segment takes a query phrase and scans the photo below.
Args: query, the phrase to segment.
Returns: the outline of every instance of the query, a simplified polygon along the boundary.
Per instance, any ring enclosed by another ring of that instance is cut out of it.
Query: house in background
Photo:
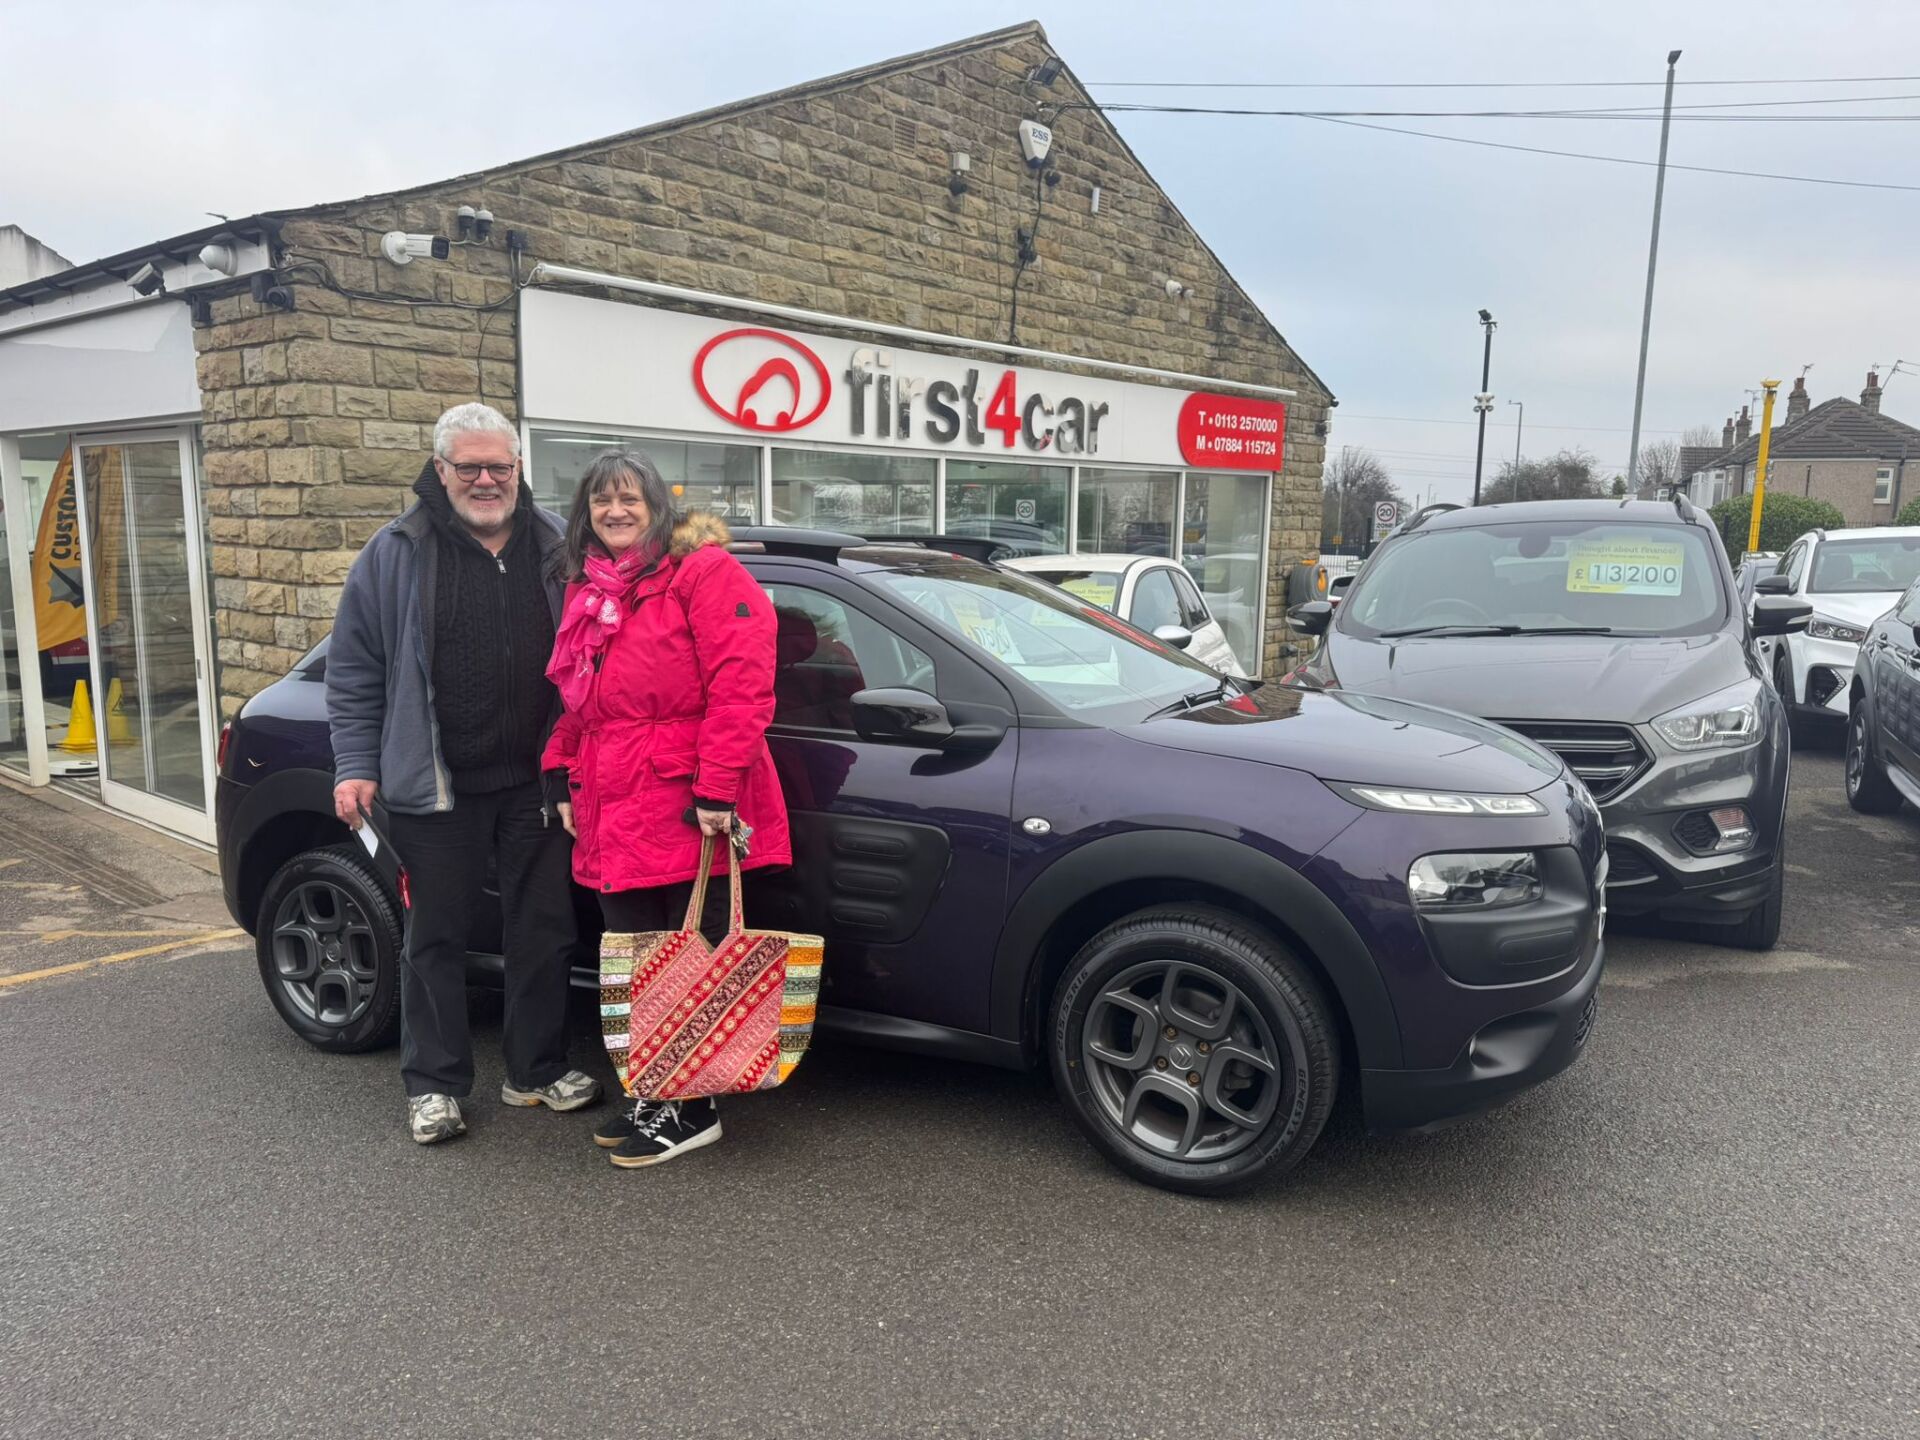
[[[1796,379],[1787,399],[1786,421],[1773,431],[1769,459],[1768,491],[1824,500],[1839,508],[1850,527],[1892,524],[1902,504],[1917,494],[1908,461],[1920,462],[1920,430],[1880,413],[1882,389],[1877,373],[1870,371],[1858,402],[1840,397],[1812,406],[1802,377]],[[1744,406],[1740,416],[1723,429],[1723,447],[1702,457],[1698,447],[1691,447],[1682,464],[1693,503],[1706,506],[1753,490],[1760,442]]]

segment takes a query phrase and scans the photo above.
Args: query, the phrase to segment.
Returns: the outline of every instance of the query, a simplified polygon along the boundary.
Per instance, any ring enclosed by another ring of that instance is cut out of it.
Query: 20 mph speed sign
[[[1397,524],[1399,516],[1399,506],[1393,502],[1379,502],[1374,506],[1373,517],[1373,535],[1376,540],[1389,531]]]

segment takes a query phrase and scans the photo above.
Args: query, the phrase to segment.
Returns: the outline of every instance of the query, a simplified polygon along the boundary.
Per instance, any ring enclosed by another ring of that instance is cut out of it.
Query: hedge
[[[1831,503],[1786,495],[1768,494],[1763,505],[1758,550],[1780,553],[1802,534],[1817,528],[1845,528],[1844,514]],[[1720,531],[1729,554],[1737,561],[1746,550],[1750,531],[1752,495],[1744,493],[1714,505],[1709,513]]]
[[[1904,505],[1899,512],[1894,523],[1901,526],[1915,526],[1920,527],[1920,497],[1916,497]]]

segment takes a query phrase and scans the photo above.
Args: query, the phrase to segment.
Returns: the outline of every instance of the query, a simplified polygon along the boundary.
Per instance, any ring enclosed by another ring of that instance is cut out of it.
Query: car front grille
[[[1585,784],[1601,805],[1622,792],[1645,772],[1652,761],[1632,729],[1624,725],[1593,722],[1560,722],[1501,720],[1496,721],[1556,753]]]
[[[1686,815],[1675,826],[1675,836],[1691,851],[1703,855],[1713,852],[1720,839],[1720,831],[1708,812],[1696,811]]]
[[[1645,855],[1638,847],[1623,843],[1609,843],[1606,850],[1608,860],[1607,887],[1613,888],[1647,882],[1656,878],[1657,873]]]

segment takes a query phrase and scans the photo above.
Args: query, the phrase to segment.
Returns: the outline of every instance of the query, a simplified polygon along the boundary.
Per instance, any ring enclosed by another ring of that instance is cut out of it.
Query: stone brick
[[[389,413],[389,395],[385,388],[350,386],[342,385],[334,388],[335,413],[344,418],[367,419],[385,419]]]
[[[315,476],[315,456],[310,448],[276,450],[268,454],[268,481],[273,486],[299,486],[313,483]]]
[[[470,394],[476,392],[479,381],[479,366],[474,360],[433,355],[419,357],[418,381],[421,386],[431,390]]]
[[[351,485],[372,481],[408,485],[418,476],[425,457],[418,451],[365,449],[357,449],[341,452],[343,479]]]
[[[265,451],[211,450],[203,458],[203,470],[206,484],[210,487],[245,486],[266,484],[268,479],[267,458]]]
[[[365,349],[317,340],[297,340],[288,343],[288,368],[291,379],[327,381],[350,385],[370,385],[373,380],[372,353]]]
[[[374,357],[374,383],[382,387],[393,389],[412,388],[420,383],[418,357],[409,352],[376,351]]]
[[[362,439],[361,421],[355,419],[329,418],[306,419],[292,422],[291,432],[293,443],[322,447],[331,450],[360,446]]]
[[[268,580],[297,584],[302,580],[303,576],[300,552],[289,550],[268,550],[261,553],[260,562],[260,578]]]
[[[289,550],[319,550],[334,549],[342,545],[342,527],[339,519],[304,517],[287,519],[260,520],[253,522],[254,533],[249,536],[255,544]]]
[[[406,477],[406,483],[373,484],[355,483],[317,487],[307,494],[305,509],[309,515],[380,516],[389,519],[398,514],[412,498],[408,486],[418,474],[424,460],[416,462]]]
[[[403,449],[418,452],[425,449],[427,442],[418,423],[368,420],[363,426],[364,444],[370,448]]]
[[[290,383],[274,386],[274,413],[288,416],[328,416],[334,413],[334,391],[332,386],[314,383]]]
[[[264,516],[291,515],[300,513],[303,497],[306,492],[301,488],[293,486],[268,486],[256,492],[257,514]]]

